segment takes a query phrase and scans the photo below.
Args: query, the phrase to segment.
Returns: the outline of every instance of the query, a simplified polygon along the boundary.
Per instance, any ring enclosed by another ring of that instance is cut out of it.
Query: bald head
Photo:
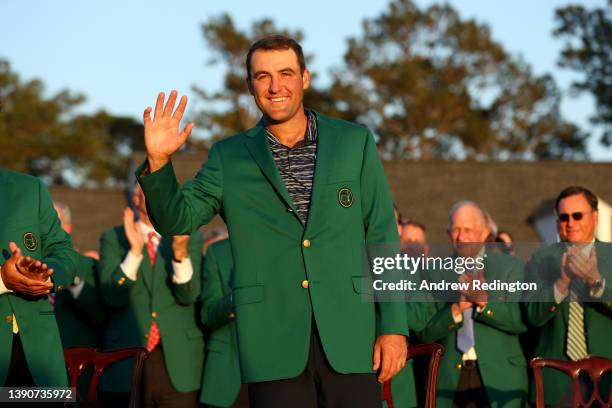
[[[486,215],[479,205],[472,201],[462,201],[457,203],[453,206],[449,215],[448,228],[448,232],[451,240],[454,244],[463,242],[480,243],[485,242],[489,232],[487,224]]]

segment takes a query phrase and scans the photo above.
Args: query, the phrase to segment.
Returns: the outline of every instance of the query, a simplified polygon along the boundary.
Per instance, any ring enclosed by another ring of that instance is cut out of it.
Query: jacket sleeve
[[[503,331],[514,334],[519,334],[526,331],[527,327],[523,321],[520,303],[522,295],[518,290],[513,293],[508,293],[501,299],[496,299],[488,302],[486,307],[481,311],[474,310],[474,320],[478,321]],[[504,275],[504,282],[510,282],[523,281],[524,273],[523,262],[517,258],[509,258],[503,262],[503,267],[508,267],[508,271]]]
[[[366,245],[370,260],[376,256],[393,256],[399,252],[399,239],[395,223],[392,199],[384,170],[378,154],[372,134],[367,130],[366,132],[361,173],[361,201],[362,215],[365,229]],[[402,334],[408,337],[408,329],[407,312],[405,304],[399,301],[379,302],[377,304],[378,330],[380,334]],[[394,271],[387,271],[379,277],[384,280],[390,279]]]
[[[79,254],[80,261],[79,264],[79,274],[83,277],[84,285],[82,290],[78,297],[74,300],[74,304],[92,321],[97,324],[101,324],[105,320],[106,316],[105,308],[100,298],[97,288],[100,286],[97,277],[97,262],[95,259]]]
[[[74,251],[72,241],[70,237],[62,228],[48,190],[39,179],[38,181],[39,193],[39,221],[41,237],[42,257],[42,261],[55,271],[51,277],[54,286],[54,290],[58,291],[68,287],[74,280],[77,270],[77,258],[78,254]]]
[[[553,284],[550,279],[546,279],[543,277],[549,275],[551,265],[544,262],[546,258],[536,253],[525,265],[525,277],[527,282],[536,282],[538,286],[537,293],[526,292],[523,305],[524,311],[524,315],[528,323],[536,327],[543,326],[558,313],[561,308],[557,304],[554,299],[554,293]]]
[[[130,289],[135,285],[135,281],[133,281],[126,276],[120,266],[122,262],[126,252],[125,248],[120,244],[118,229],[112,229],[103,233],[101,237],[100,246],[99,279],[100,277],[100,295],[105,304],[113,308],[118,309],[124,307],[128,302]]]
[[[436,311],[431,318],[424,329],[420,332],[419,336],[424,343],[428,343],[437,342],[445,338],[462,327],[463,322],[456,323],[452,314],[452,302],[437,302],[433,305]]]
[[[146,167],[146,161],[136,170],[136,175],[146,197],[148,214],[156,230],[163,236],[190,234],[209,222],[220,210],[223,192],[223,174],[220,155],[217,145],[213,145],[209,153],[208,160],[193,179],[185,183],[182,189],[178,184],[171,161],[155,172],[147,175],[142,175]]]

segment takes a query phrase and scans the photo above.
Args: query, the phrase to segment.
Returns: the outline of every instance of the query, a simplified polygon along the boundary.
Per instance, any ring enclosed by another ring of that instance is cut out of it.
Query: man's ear
[[[304,90],[308,89],[310,85],[311,75],[308,69],[304,69],[304,71],[302,74],[303,86],[303,90]]]

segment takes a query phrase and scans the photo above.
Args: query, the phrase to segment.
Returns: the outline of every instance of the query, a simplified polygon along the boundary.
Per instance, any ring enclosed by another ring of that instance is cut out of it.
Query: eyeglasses
[[[570,214],[568,213],[562,213],[558,215],[558,218],[559,222],[568,222],[571,216],[572,219],[576,221],[580,221],[586,213],[582,212],[574,212]]]

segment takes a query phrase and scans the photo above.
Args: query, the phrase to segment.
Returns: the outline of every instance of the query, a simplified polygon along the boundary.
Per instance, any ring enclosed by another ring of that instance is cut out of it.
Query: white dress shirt
[[[184,284],[191,280],[193,273],[193,267],[190,258],[188,257],[179,262],[172,261],[173,273],[172,281],[176,284]],[[133,281],[137,280],[137,272],[144,257],[143,254],[137,255],[134,254],[129,250],[126,256],[120,266],[127,278]],[[143,249],[143,250],[147,250],[147,246],[148,236],[150,232],[155,232],[155,237],[153,238],[153,242],[156,252],[159,245],[161,236],[154,228],[139,221],[137,224],[142,234],[145,243]]]

